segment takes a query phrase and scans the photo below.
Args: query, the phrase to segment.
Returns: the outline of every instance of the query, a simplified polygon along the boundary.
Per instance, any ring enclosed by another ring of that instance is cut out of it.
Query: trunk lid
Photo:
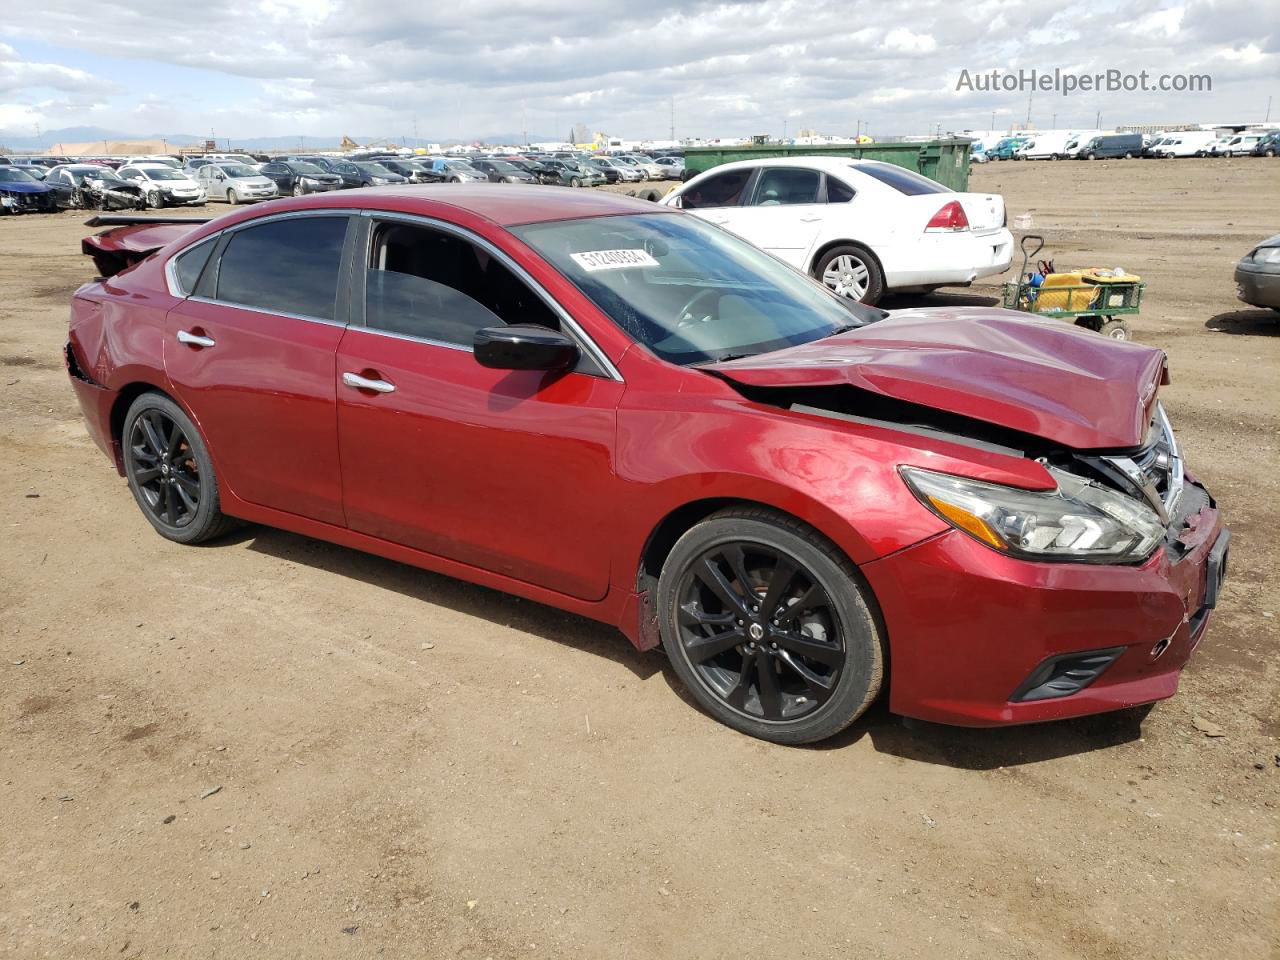
[[[1167,381],[1165,353],[1154,348],[1102,338],[1055,321],[992,308],[929,308],[898,311],[885,320],[830,338],[753,357],[709,364],[701,368],[745,386],[763,388],[849,386],[1033,435],[1078,450],[1124,449],[1141,445],[1150,422],[1159,384]]]
[[[1003,196],[996,194],[985,194],[962,192],[920,194],[903,198],[915,211],[915,219],[919,219],[919,230],[923,231],[930,219],[949,203],[957,202],[962,206],[972,232],[980,235],[989,234],[1001,229],[1005,222],[1005,206]]]
[[[92,258],[101,276],[106,277],[113,276],[187,234],[207,222],[209,218],[193,218],[178,220],[165,220],[161,218],[99,216],[86,221],[86,226],[110,226],[110,229],[82,239],[82,252]]]

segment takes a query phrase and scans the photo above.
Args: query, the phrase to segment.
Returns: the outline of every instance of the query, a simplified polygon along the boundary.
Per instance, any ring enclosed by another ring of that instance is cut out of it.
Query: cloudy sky
[[[204,0],[194,3],[153,0],[87,4],[80,0],[44,0],[0,26],[0,135],[29,137],[42,130],[87,124],[131,134],[180,133],[228,138],[289,135],[413,136],[448,138],[523,131],[563,135],[575,124],[631,138],[668,136],[673,115],[677,136],[726,136],[814,129],[828,133],[851,133],[859,122],[874,135],[985,128],[1027,118],[1027,93],[956,90],[959,72],[1038,70],[1204,73],[1212,77],[1211,93],[1036,93],[1030,100],[1031,119],[1040,126],[1091,126],[1099,111],[1104,125],[1147,122],[1262,120],[1272,95],[1271,119],[1280,118],[1280,3],[1275,0],[1129,0],[1122,2],[1051,0],[869,3],[862,0],[750,0],[744,3],[691,0],[258,0]]]

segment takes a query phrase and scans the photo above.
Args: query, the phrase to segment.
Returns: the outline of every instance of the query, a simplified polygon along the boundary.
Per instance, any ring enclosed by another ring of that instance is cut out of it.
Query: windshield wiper
[[[754,357],[759,355],[758,353],[748,352],[742,353],[728,353],[717,357],[709,362],[716,363],[725,362]]]

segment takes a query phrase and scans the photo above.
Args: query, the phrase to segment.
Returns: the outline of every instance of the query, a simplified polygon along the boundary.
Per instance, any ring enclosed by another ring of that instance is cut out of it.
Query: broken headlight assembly
[[[951,525],[995,550],[1027,559],[1106,563],[1130,563],[1144,560],[1165,535],[1165,528],[1156,513],[1141,501],[1052,466],[1046,468],[1058,485],[1052,491],[1030,491],[904,466],[899,470],[907,485],[926,507]]]

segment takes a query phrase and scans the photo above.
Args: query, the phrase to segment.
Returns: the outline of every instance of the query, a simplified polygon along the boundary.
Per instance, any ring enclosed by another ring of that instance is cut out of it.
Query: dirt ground
[[[70,293],[93,272],[78,250],[84,213],[0,219],[0,956],[24,957],[817,958],[1275,958],[1280,947],[1280,713],[1277,702],[1280,317],[1240,307],[1231,276],[1233,261],[1280,226],[1280,160],[995,163],[974,172],[973,189],[1003,192],[1013,214],[1030,212],[1059,264],[1124,266],[1150,283],[1137,337],[1169,351],[1174,380],[1163,396],[1191,464],[1220,499],[1235,536],[1226,596],[1178,695],[1137,723],[1104,719],[989,732],[906,724],[878,709],[836,741],[811,749],[779,748],[735,734],[698,712],[680,693],[660,654],[637,654],[615,630],[493,592],[282,532],[252,527],[210,547],[182,548],[156,537],[84,430],[60,361]],[[992,286],[913,302],[988,302]]]

